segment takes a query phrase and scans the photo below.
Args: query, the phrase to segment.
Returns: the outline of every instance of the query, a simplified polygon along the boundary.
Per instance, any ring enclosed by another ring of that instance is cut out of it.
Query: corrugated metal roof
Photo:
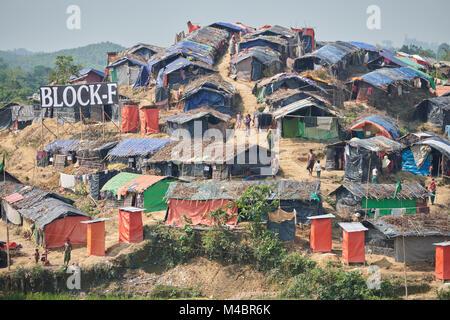
[[[359,222],[341,222],[343,223],[339,223],[339,226],[347,232],[357,232],[364,231],[368,230],[364,225]]]
[[[274,190],[268,200],[278,200],[276,199],[287,200],[316,201],[312,199],[312,193],[320,194],[320,182],[298,182],[283,180],[274,180],[272,181],[247,181],[243,182],[239,181],[210,182],[200,183],[180,183],[174,182],[170,183],[169,187],[166,194],[166,198],[190,200],[211,200],[215,199],[236,200],[245,190],[249,186],[261,185],[272,186]]]
[[[159,139],[131,138],[127,138],[120,141],[119,144],[108,153],[108,157],[117,157],[140,156],[146,156],[153,152],[155,152],[160,149],[167,144],[173,140],[167,139]]]
[[[358,147],[366,149],[370,151],[377,152],[386,151],[384,152],[397,151],[404,149],[405,147],[404,145],[386,137],[382,136],[376,136],[374,137],[365,139],[353,138],[347,144],[354,147]]]

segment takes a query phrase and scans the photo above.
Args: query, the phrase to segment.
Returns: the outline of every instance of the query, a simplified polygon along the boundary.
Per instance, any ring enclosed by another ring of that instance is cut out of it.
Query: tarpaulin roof
[[[26,209],[19,210],[20,214],[26,219],[34,221],[37,227],[41,229],[55,220],[69,216],[82,216],[89,217],[89,215],[74,207],[60,200],[51,198],[46,198],[39,202],[35,205]]]
[[[317,50],[311,53],[307,54],[302,57],[298,58],[299,59],[310,57],[317,57],[325,60],[331,64],[336,64],[340,61],[346,56],[351,53],[359,51],[360,49],[358,46],[343,42],[340,41],[332,43],[329,43]]]
[[[347,42],[349,43],[360,48],[361,49],[369,51],[378,51],[381,50],[372,45],[366,43],[360,42]]]
[[[102,187],[101,191],[109,191],[116,195],[119,188],[123,186],[129,182],[141,176],[140,174],[137,174],[125,172],[121,172],[106,182],[106,184]]]
[[[142,175],[126,183],[118,188],[117,193],[120,194],[124,195],[128,192],[132,192],[141,193],[148,189],[150,187],[158,182],[170,177],[166,176],[144,175]]]
[[[184,40],[189,40],[204,44],[207,44],[215,48],[216,52],[219,49],[220,43],[224,42],[228,39],[229,35],[227,31],[211,27],[203,27],[190,33]]]
[[[272,113],[272,114],[275,119],[278,119],[297,111],[302,109],[305,108],[312,106],[322,110],[331,115],[335,115],[336,113],[332,110],[325,106],[316,103],[309,98],[301,100],[300,100],[278,109]]]
[[[410,66],[416,69],[425,69],[425,67],[424,66],[417,63],[408,57],[398,56],[396,58]]]
[[[320,189],[320,182],[298,182],[283,180],[274,180],[272,181],[247,181],[243,182],[239,181],[214,182],[196,183],[181,183],[173,182],[170,184],[166,194],[166,198],[190,200],[212,200],[216,199],[235,200],[241,195],[248,186],[254,186],[258,185],[273,186],[272,192],[267,200],[290,200],[313,201],[311,193],[319,195]]]
[[[258,30],[257,30],[247,35],[247,37],[253,37],[261,35],[269,34],[280,35],[278,36],[289,37],[295,37],[295,34],[291,29],[277,25],[262,29]]]
[[[158,150],[170,142],[172,140],[166,139],[160,139],[152,138],[154,139],[136,138],[125,138],[113,149],[108,153],[108,157],[117,157],[140,156],[145,156],[149,154]]]
[[[180,69],[182,69],[188,66],[194,66],[205,69],[211,71],[215,71],[215,70],[202,64],[197,63],[192,61],[190,61],[182,57],[181,57],[166,66],[165,68],[161,69],[158,75],[158,81],[164,78],[164,76],[169,74]]]
[[[96,69],[92,68],[83,68],[85,69],[81,69],[77,74],[78,75],[72,75],[69,77],[69,81],[84,77],[85,76],[92,72],[98,75],[102,78],[106,77],[105,76],[105,73]]]
[[[379,52],[379,56],[384,57],[384,58],[389,60],[401,67],[407,67],[408,65],[408,64],[400,60],[396,54],[389,50],[385,49],[381,49]],[[374,59],[374,60],[378,59],[378,57]],[[370,60],[369,64],[371,62]]]
[[[386,137],[382,136],[376,136],[374,137],[365,139],[353,138],[348,142],[348,145],[352,146],[366,149],[373,152],[378,152],[385,151],[383,152],[398,151],[404,149],[405,147],[404,145]]]
[[[230,120],[231,116],[224,114],[213,109],[208,107],[202,107],[196,109],[190,110],[186,112],[178,114],[162,119],[163,121],[172,122],[179,124],[183,124],[206,116],[211,116],[221,121],[225,121],[226,122]]]
[[[132,65],[143,66],[145,66],[145,63],[136,59],[135,59],[128,57],[123,57],[111,63],[106,67],[109,68],[116,67],[128,62]]]
[[[281,38],[269,36],[259,36],[255,38],[248,38],[250,39],[243,38],[240,43],[239,41],[238,47],[238,51],[242,51],[244,49],[259,46],[265,47],[266,46],[278,51],[280,48],[285,48],[287,45],[287,41]]]
[[[228,31],[237,32],[243,32],[244,34],[253,31],[253,28],[245,26],[241,24],[233,23],[220,22],[216,22],[212,24],[211,23],[210,27],[218,28],[220,29],[224,28],[228,30]]]
[[[270,65],[275,62],[281,62],[279,53],[269,48],[257,46],[244,51],[242,51],[231,59],[230,64],[236,64],[250,57],[254,57],[256,59],[261,63],[265,65]]]
[[[11,110],[10,106],[5,106],[0,108],[0,131],[3,130],[7,129],[10,127],[12,118]]]
[[[46,152],[63,154],[67,155],[70,150],[71,147],[80,143],[80,140],[74,140],[71,139],[67,140],[56,140],[46,145],[45,150]]]
[[[182,99],[183,100],[187,98],[191,95],[204,88],[215,90],[215,92],[221,93],[224,95],[230,96],[234,94],[236,90],[233,84],[223,80],[219,75],[214,73],[215,74],[209,74],[194,80],[185,86],[185,88]]]
[[[356,184],[348,185],[350,184],[345,184],[340,186],[329,194],[330,195],[334,194],[340,190],[345,189],[358,199],[363,199],[367,198],[374,199],[393,199],[397,185],[398,184]],[[415,183],[408,183],[402,184],[402,190],[396,194],[398,199],[422,199],[427,197],[430,195],[429,191],[418,183],[414,182]]]
[[[307,89],[304,87],[310,86],[316,89],[320,90],[325,93],[328,93],[325,89],[321,87],[314,81],[308,78],[302,76],[296,73],[279,73],[269,78],[265,78],[257,82],[256,85],[258,88],[265,87],[274,87],[270,94],[278,89],[281,85],[287,81],[292,80],[297,81],[302,83],[303,85],[296,88],[303,89]]]
[[[407,67],[401,67],[399,68],[383,68],[366,74],[360,77],[364,81],[375,86],[379,87],[383,87],[392,83],[396,81],[410,81],[417,77],[424,78],[429,81],[429,76],[414,69]]]
[[[450,158],[450,141],[446,139],[445,140],[437,137],[433,137],[431,138],[425,139],[418,142],[413,145],[427,145],[439,151],[445,155],[449,160]]]
[[[400,137],[400,131],[396,123],[391,119],[387,117],[383,116],[370,116],[357,121],[351,125],[347,131],[355,130],[356,129],[362,127],[367,124],[373,124],[387,135],[388,137],[396,139]]]

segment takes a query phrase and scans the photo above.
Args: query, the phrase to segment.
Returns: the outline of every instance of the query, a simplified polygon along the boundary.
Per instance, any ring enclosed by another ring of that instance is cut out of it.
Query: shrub
[[[297,275],[305,272],[312,269],[316,266],[315,262],[300,255],[299,252],[294,252],[284,257],[281,262],[280,269],[283,275],[289,277],[293,277]]]
[[[447,288],[447,289],[442,288],[442,289],[435,291],[437,292],[437,296],[438,300],[450,300],[450,289]]]
[[[200,293],[198,288],[179,288],[174,286],[168,285],[158,285],[151,291],[150,296],[153,299],[162,299],[191,298],[199,297]]]

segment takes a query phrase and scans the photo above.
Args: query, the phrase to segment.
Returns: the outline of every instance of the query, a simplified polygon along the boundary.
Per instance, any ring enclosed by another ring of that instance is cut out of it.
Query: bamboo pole
[[[408,294],[407,279],[406,262],[406,257],[405,244],[405,240],[404,231],[403,233],[403,249],[404,267],[404,276],[405,292],[406,300],[408,300]]]
[[[10,269],[10,255],[9,236],[9,231],[8,218],[6,212],[6,210],[4,210],[5,217],[6,223],[7,241],[7,260],[8,272]],[[5,160],[3,168],[3,182],[4,180],[3,186],[6,186],[6,157],[3,159]]]

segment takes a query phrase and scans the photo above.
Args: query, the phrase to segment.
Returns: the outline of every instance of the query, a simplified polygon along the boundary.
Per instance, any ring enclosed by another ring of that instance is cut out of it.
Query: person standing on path
[[[431,183],[429,189],[432,195],[430,196],[431,204],[434,205],[434,203],[436,195],[436,186],[434,178],[433,178]]]
[[[272,149],[272,133],[271,129],[269,129],[267,135],[267,139],[269,150],[270,152]]]
[[[238,112],[236,119],[236,128],[239,129],[241,128],[242,120],[241,112]]]
[[[312,176],[312,174],[315,162],[315,154],[314,154],[312,149],[310,149],[308,154],[307,161],[307,170],[309,171],[309,175]]]
[[[320,160],[318,160],[316,166],[317,177],[320,179],[321,171],[322,165],[321,167]]]
[[[250,127],[252,119],[251,118],[250,114],[247,114],[246,119],[245,117],[244,123],[246,127],[246,135],[249,136],[250,134]]]
[[[34,255],[35,259],[35,262],[36,264],[39,263],[40,254],[39,253],[39,249],[37,248],[36,247]]]
[[[64,245],[64,265],[69,264],[71,257],[72,245],[69,238],[68,239],[67,237],[66,242]]]

